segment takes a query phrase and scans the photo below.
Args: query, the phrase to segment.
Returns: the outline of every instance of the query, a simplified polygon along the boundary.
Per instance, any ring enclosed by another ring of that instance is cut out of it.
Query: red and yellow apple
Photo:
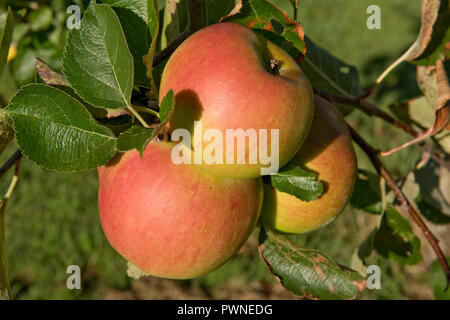
[[[318,173],[318,180],[323,181],[324,189],[323,194],[317,199],[309,202],[303,201],[287,193],[281,192],[268,185],[263,186],[265,191],[261,220],[265,227],[280,232],[294,234],[312,231],[324,226],[333,220],[345,207],[351,196],[356,178],[357,164],[351,137],[343,117],[335,107],[320,97],[315,97],[315,112],[312,126],[309,134],[300,150],[289,163]]]
[[[198,139],[199,132],[194,131],[194,121],[201,121],[203,132],[209,129],[218,129],[225,138],[227,130],[255,130],[259,133],[261,129],[267,130],[267,148],[270,154],[272,144],[272,129],[278,130],[278,153],[270,156],[276,157],[280,167],[287,163],[296,153],[302,145],[311,125],[314,110],[312,88],[308,80],[296,62],[281,48],[245,27],[232,23],[219,23],[205,28],[192,35],[180,45],[170,58],[163,72],[160,89],[160,100],[173,88],[175,95],[175,103],[174,114],[169,125],[170,129],[184,128],[190,131],[193,140]],[[257,177],[261,175],[261,168],[268,168],[268,164],[261,160],[259,149],[264,141],[259,141],[251,150],[247,141],[243,157],[244,163],[238,164],[237,139],[230,149],[223,142],[222,163],[202,163],[203,168],[216,175],[237,178]],[[258,161],[251,161],[251,152],[258,152]],[[209,144],[201,136],[203,141],[202,152]],[[227,152],[232,161],[226,161]]]
[[[195,165],[175,165],[171,159],[171,151],[174,144],[166,142],[157,143],[151,142],[146,148],[142,158],[136,150],[129,151],[113,159],[109,164],[98,169],[99,179],[99,208],[101,224],[109,242],[123,257],[147,273],[159,277],[181,279],[194,278],[210,272],[224,263],[243,245],[256,225],[260,212],[263,194],[261,179],[235,179],[218,177],[202,171]]]

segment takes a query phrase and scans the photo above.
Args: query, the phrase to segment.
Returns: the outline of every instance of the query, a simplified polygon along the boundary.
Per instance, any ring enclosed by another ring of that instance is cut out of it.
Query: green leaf
[[[422,215],[429,221],[435,224],[449,224],[450,222],[450,216],[443,213],[435,203],[431,203],[426,200],[420,195],[415,199],[415,201]]]
[[[378,178],[370,172],[360,170],[359,173],[358,178],[356,181],[350,201],[350,204],[356,208],[363,210],[370,213],[380,214],[382,211],[382,206],[381,197],[378,189],[373,187],[373,181],[376,179],[378,182]]]
[[[138,17],[147,23],[147,0],[101,0],[102,3],[108,4],[115,9],[116,8],[123,8],[127,9],[132,12]]]
[[[156,0],[147,0],[147,8],[148,24],[150,33],[152,38],[152,42],[156,42],[156,38],[157,38],[159,30],[159,17],[158,12],[159,12],[158,8],[158,4]]]
[[[180,16],[187,11],[185,1],[179,0],[166,0],[165,4],[164,11],[163,23],[161,33],[161,48],[165,48],[169,44],[178,36],[182,27],[180,20]]]
[[[205,0],[204,3],[205,7],[206,21],[207,25],[218,23],[220,19],[230,13],[233,8],[235,4],[235,0]]]
[[[171,88],[164,97],[161,102],[160,107],[160,121],[163,122],[167,119],[168,119],[169,114],[173,111],[174,103],[174,92]]]
[[[375,250],[383,257],[392,259],[402,264],[414,265],[418,263],[423,259],[420,250],[421,245],[419,239],[414,234],[408,220],[400,215],[392,206],[388,206],[383,216],[380,227],[376,232],[374,243]]]
[[[415,181],[419,187],[419,193],[415,200],[420,211],[425,218],[429,221],[436,224],[446,224],[450,223],[450,203],[446,201],[445,194],[448,197],[448,186],[450,186],[450,175],[446,168],[442,167],[434,160],[429,160],[426,165],[415,171],[414,175]]]
[[[434,299],[439,300],[450,300],[450,289],[447,289],[447,291],[444,291],[447,283],[446,277],[438,260],[436,259],[431,265],[431,282],[430,284],[433,289]],[[446,257],[447,262],[450,264],[450,257]]]
[[[146,68],[143,61],[143,56],[148,53],[152,39],[149,31],[147,11],[147,0],[103,0],[102,2],[111,5],[117,15],[118,16],[128,44],[128,46],[133,57],[134,65],[134,84],[140,86],[150,88],[150,80],[146,74]]]
[[[355,271],[347,268],[338,264],[324,253],[318,250],[301,247],[294,243],[285,239],[280,236],[268,231],[261,230],[260,237],[260,245],[259,249],[260,255],[271,271],[286,289],[303,298],[316,299],[355,299],[365,288],[365,281],[364,277]]]
[[[45,84],[53,86],[63,91],[71,96],[83,104],[86,109],[92,114],[94,118],[106,118],[108,113],[107,109],[96,107],[88,103],[78,96],[74,90],[70,85],[63,74],[60,73],[39,58],[35,58],[36,69],[35,78],[35,83],[40,84]],[[113,109],[116,111],[121,109]]]
[[[109,129],[99,125],[81,103],[69,95],[58,89],[43,84],[30,84],[19,90],[5,110],[14,122],[16,141],[24,155],[38,164],[48,169],[59,171],[79,171],[98,167],[108,162],[114,155],[116,151],[116,140],[113,133]]]
[[[137,125],[133,125],[127,130],[120,134],[117,141],[118,151],[124,152],[129,150],[136,149],[141,153],[141,157],[143,153],[147,144],[151,141],[153,134],[153,129],[146,128]]]
[[[322,90],[341,95],[352,96],[356,97],[361,95],[362,91],[360,86],[357,69],[354,67],[345,63],[332,55],[326,50],[316,45],[312,40],[305,36],[305,40],[308,51],[306,57],[300,64],[300,66],[310,81],[313,87]]]
[[[35,50],[29,47],[22,46],[19,44],[17,55],[14,60],[10,62],[14,76],[15,80],[19,85],[23,85],[29,83],[34,80],[35,72],[35,65],[34,61],[36,54]]]
[[[364,264],[365,266],[366,264],[366,260],[371,254],[374,248],[375,238],[377,229],[373,230],[361,244],[358,248],[357,252],[358,256]]]
[[[133,82],[133,59],[127,46],[126,39],[117,16],[109,5],[102,4],[98,5],[93,1],[84,14],[81,24],[81,29],[71,29],[63,60],[63,71],[67,79],[76,92],[85,100],[93,105],[111,109],[124,108],[129,106]]]
[[[285,13],[268,1],[264,0],[242,0],[242,6],[238,13],[223,18],[222,21],[228,21],[241,24],[261,33],[267,38],[280,46],[294,58],[297,62],[301,61],[306,53],[306,46],[304,40],[304,34],[303,27],[298,23],[293,20]]]
[[[118,116],[109,118],[105,117],[102,118],[97,120],[100,124],[110,129],[114,134],[117,137],[123,132],[129,129],[133,124],[133,118],[132,116],[128,114]],[[90,113],[95,117],[97,116],[88,108],[87,108]],[[105,111],[105,108],[101,110]]]
[[[284,192],[294,196],[303,201],[312,201],[320,197],[323,191],[323,183],[317,180],[317,174],[304,170],[296,166],[294,167],[284,168],[275,174],[271,175],[271,182],[273,187],[282,192]]]
[[[156,49],[157,40],[160,28],[159,24],[158,5],[156,0],[147,0],[147,8],[148,26],[152,40],[148,52],[144,57],[143,60],[147,70],[147,77],[151,79],[151,94],[156,100],[158,97],[158,90],[155,83],[153,74],[153,59]]]
[[[161,101],[159,115],[160,113],[160,123],[154,130],[150,140],[152,140],[158,136],[161,133],[168,123],[173,115],[174,101],[174,92],[171,88]]]
[[[30,24],[30,29],[35,32],[48,29],[51,26],[53,18],[53,11],[50,7],[43,5],[45,6],[40,6],[36,11],[32,11],[28,16],[29,26]]]
[[[5,64],[6,64],[13,33],[14,25],[14,19],[13,14],[10,7],[7,12],[0,15],[0,78],[2,74]]]

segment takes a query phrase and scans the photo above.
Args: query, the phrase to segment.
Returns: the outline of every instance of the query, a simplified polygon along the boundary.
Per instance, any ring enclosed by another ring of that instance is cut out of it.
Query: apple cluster
[[[123,257],[150,275],[167,278],[182,279],[199,277],[217,268],[233,256],[245,243],[259,221],[265,228],[284,233],[301,233],[318,229],[333,220],[343,209],[349,200],[356,178],[356,159],[348,129],[339,111],[326,101],[313,95],[311,84],[296,62],[280,47],[245,27],[232,23],[220,23],[203,29],[192,35],[180,45],[170,58],[163,72],[160,89],[160,101],[171,88],[175,94],[174,112],[168,124],[169,132],[183,127],[194,135],[194,121],[201,121],[204,128],[213,128],[225,133],[229,129],[278,129],[278,159],[280,166],[294,165],[316,173],[324,186],[324,192],[317,200],[306,202],[263,183],[261,172],[262,163],[208,164],[177,164],[172,161],[171,155],[175,142],[149,142],[142,156],[135,150],[118,154],[105,166],[99,168],[99,202],[100,220],[108,241]],[[246,148],[245,160],[251,150]]]

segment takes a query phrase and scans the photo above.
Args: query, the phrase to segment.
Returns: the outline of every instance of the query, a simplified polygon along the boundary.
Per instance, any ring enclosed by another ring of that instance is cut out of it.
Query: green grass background
[[[256,235],[251,238],[249,242],[237,256],[218,270],[200,279],[185,281],[158,280],[153,278],[139,281],[128,278],[126,274],[126,262],[109,246],[102,232],[98,216],[97,201],[97,180],[95,171],[70,174],[59,174],[42,169],[27,159],[23,159],[19,183],[8,205],[6,225],[7,229],[7,252],[13,292],[17,299],[162,298],[202,297],[207,298],[292,298],[279,288],[265,266],[258,258]],[[420,26],[420,0],[300,0],[299,18],[307,34],[317,43],[348,63],[355,65],[360,71],[361,82],[365,88],[414,41]],[[300,244],[325,250],[341,264],[349,265],[353,252],[371,229],[366,214],[348,208],[334,223],[319,231],[295,237]],[[382,289],[366,293],[362,298],[385,298],[390,299],[431,298],[428,285],[429,275],[425,272],[411,277],[396,263],[380,259],[375,255],[371,260],[382,268]],[[390,75],[377,93],[376,102],[384,107],[395,100],[414,96],[418,91],[415,81],[415,71],[412,65],[403,64]],[[355,111],[348,119],[360,128],[362,133],[380,146],[388,147],[406,137],[378,121],[373,121]],[[417,151],[411,150],[399,153],[389,159],[388,164],[397,175],[402,175],[409,166],[415,164]],[[75,264],[82,268],[82,290],[68,290],[66,286],[66,267]],[[368,30],[366,26],[366,8],[373,3],[381,7],[381,30]],[[292,11],[287,1],[276,1],[288,14]],[[13,145],[0,157],[2,162],[14,151]],[[5,176],[0,182],[1,190],[6,190],[9,176]],[[410,290],[411,281],[418,288],[423,290]],[[361,166],[367,166],[366,160],[361,156]]]

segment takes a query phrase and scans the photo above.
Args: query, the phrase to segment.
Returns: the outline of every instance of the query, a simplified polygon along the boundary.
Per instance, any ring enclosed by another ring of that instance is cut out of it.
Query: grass
[[[95,171],[79,173],[61,174],[42,169],[27,159],[23,159],[20,180],[7,209],[7,250],[13,293],[19,299],[156,298],[292,298],[279,287],[257,255],[257,242],[255,233],[237,256],[215,272],[196,280],[180,281],[149,279],[138,281],[128,278],[126,274],[126,262],[109,246],[102,232],[98,216],[97,201],[97,181]],[[368,30],[365,23],[368,16],[366,9],[374,1],[362,0],[302,0],[300,4],[299,18],[309,36],[317,43],[348,63],[355,65],[360,71],[362,85],[366,87],[414,41],[420,25],[420,1],[396,0],[378,1],[381,8],[381,30]],[[312,233],[295,237],[295,241],[302,245],[324,250],[341,264],[350,266],[352,254],[376,222],[376,218],[348,208],[337,220],[325,228]],[[370,261],[380,265],[383,275],[382,290],[365,294],[365,298],[381,298],[398,299],[431,297],[430,289],[425,285],[429,278],[423,271],[413,282],[417,287],[425,286],[422,294],[411,293],[408,286],[412,280],[398,264],[380,259],[375,254]],[[376,101],[385,109],[390,102],[400,98],[407,98],[417,93],[414,77],[414,67],[405,64],[396,69],[377,93]],[[379,122],[355,112],[349,116],[349,121],[360,128],[361,132],[373,142],[382,143],[386,148],[407,137]],[[409,166],[413,165],[417,157],[417,150],[412,149],[392,157],[386,164],[400,177]],[[74,264],[82,268],[82,290],[70,290],[66,289],[67,267]],[[6,175],[0,182],[1,190],[6,190],[9,181]],[[292,12],[287,1],[277,1],[285,11]],[[13,152],[13,145],[0,158],[2,162]],[[360,166],[369,167],[361,154]],[[391,139],[385,139],[387,133]]]

